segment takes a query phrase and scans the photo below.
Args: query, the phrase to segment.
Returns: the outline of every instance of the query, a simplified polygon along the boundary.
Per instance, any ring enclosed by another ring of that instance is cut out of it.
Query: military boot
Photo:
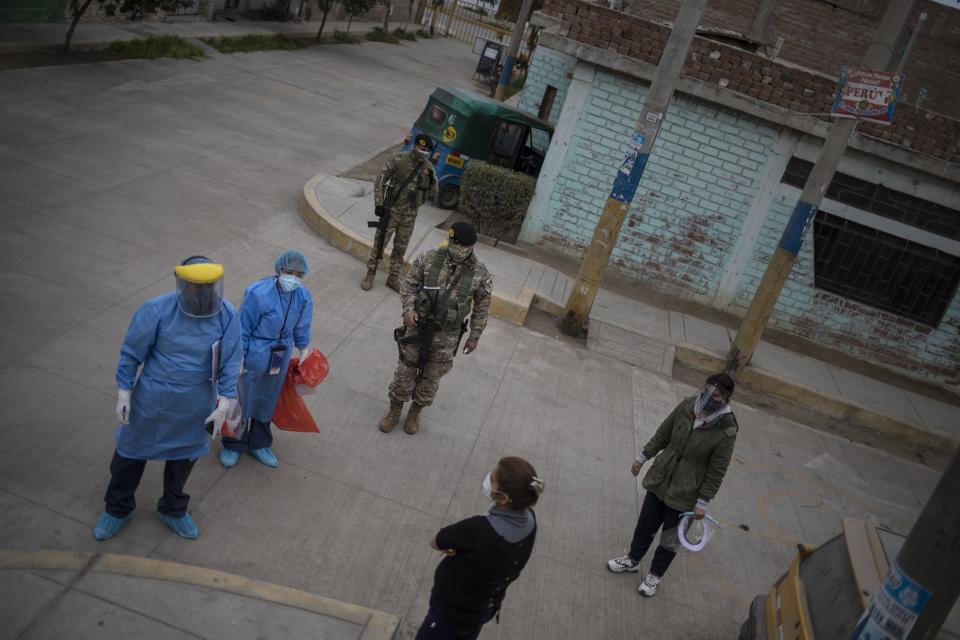
[[[366,291],[371,289],[373,285],[376,272],[376,268],[371,270],[368,270],[364,278],[361,283],[361,288]]]
[[[417,433],[419,429],[419,422],[420,414],[424,406],[414,402],[408,412],[404,425],[404,431],[408,434],[412,435]]]
[[[390,408],[386,415],[379,421],[379,428],[381,432],[388,433],[399,423],[400,416],[404,403],[391,400]]]
[[[386,281],[386,286],[394,291],[399,292],[400,284],[399,275],[391,273],[388,277]]]

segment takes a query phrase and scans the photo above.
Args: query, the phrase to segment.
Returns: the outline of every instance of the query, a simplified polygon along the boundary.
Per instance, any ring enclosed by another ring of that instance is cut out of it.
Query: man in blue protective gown
[[[256,460],[269,467],[278,467],[278,460],[271,448],[273,441],[270,425],[287,371],[294,346],[299,350],[300,362],[308,355],[313,308],[312,297],[302,282],[308,271],[308,262],[300,251],[290,250],[280,255],[275,262],[275,275],[255,281],[245,291],[240,312],[242,329],[244,370],[240,383],[240,397],[243,413],[248,429],[242,440],[223,436],[220,460],[226,469],[236,464],[242,451],[247,450]]]
[[[196,255],[175,268],[177,290],[149,300],[135,312],[124,339],[116,374],[118,393],[117,413],[121,423],[116,430],[116,449],[110,466],[111,478],[105,497],[105,510],[94,527],[94,537],[100,541],[113,537],[128,522],[136,505],[135,496],[147,460],[165,460],[163,494],[158,503],[158,515],[165,524],[183,538],[197,539],[198,528],[187,512],[189,497],[183,490],[197,457],[209,454],[209,438],[205,426],[209,422],[219,431],[236,394],[241,362],[242,345],[239,313],[223,296],[223,266]]]

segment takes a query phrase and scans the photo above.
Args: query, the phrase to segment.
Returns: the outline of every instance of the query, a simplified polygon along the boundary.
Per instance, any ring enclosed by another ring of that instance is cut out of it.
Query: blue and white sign
[[[879,591],[875,594],[851,636],[851,640],[905,640],[918,617],[929,601],[932,594],[921,585],[905,574],[900,566],[894,561],[889,570]]]

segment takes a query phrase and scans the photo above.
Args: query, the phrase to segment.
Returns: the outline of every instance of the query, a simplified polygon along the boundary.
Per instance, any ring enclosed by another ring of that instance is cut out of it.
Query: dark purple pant
[[[481,632],[483,625],[490,621],[496,614],[497,609],[489,608],[482,623],[474,627],[464,628],[453,625],[442,619],[434,609],[430,607],[423,622],[418,630],[415,640],[476,640]]]

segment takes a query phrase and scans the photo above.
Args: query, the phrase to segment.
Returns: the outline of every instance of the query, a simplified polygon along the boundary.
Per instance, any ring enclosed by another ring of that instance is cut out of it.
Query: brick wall
[[[856,65],[862,57],[881,19],[889,0],[780,0],[772,22],[772,41],[781,36],[785,40],[779,58],[835,76],[841,65]],[[923,2],[910,21],[911,30],[921,10],[929,15],[906,66],[905,95],[913,102],[924,88],[928,96],[924,105],[931,110],[960,119],[960,110],[955,99],[960,86],[960,12],[928,0]],[[719,28],[745,33],[750,29],[759,0],[709,0],[701,25],[705,27]],[[627,0],[623,11],[653,20],[672,22],[678,11],[681,0],[667,0],[654,4],[647,0]]]
[[[610,263],[619,271],[663,292],[710,303],[715,295],[724,263],[730,255],[740,231],[743,215],[756,193],[761,168],[777,135],[774,128],[756,119],[690,99],[676,97],[671,105]],[[597,71],[586,102],[583,116],[576,127],[564,165],[553,187],[542,231],[543,240],[577,257],[588,244],[635,125],[647,87],[609,73]]]
[[[768,122],[680,94],[673,99],[611,259],[611,267],[657,291],[744,314],[787,222],[796,198],[780,187],[753,244],[742,249],[750,254],[738,280],[726,284],[734,293],[729,302],[719,289],[726,268],[740,274],[741,266],[730,267],[748,215],[765,184],[764,168],[791,145],[778,145],[779,130]],[[588,245],[637,119],[647,87],[635,80],[580,62],[577,71],[578,93],[562,88],[571,101],[583,100],[567,144],[556,177],[538,184],[539,208],[524,227],[526,238],[579,260]],[[960,383],[960,295],[956,295],[940,326],[932,328],[816,288],[813,279],[813,242],[809,234],[770,322],[775,327],[868,360],[952,384]],[[539,87],[568,78],[571,58],[542,46],[534,54],[527,87]],[[541,88],[521,100],[520,107],[535,112]]]
[[[955,295],[941,323],[934,328],[814,287],[814,273],[813,234],[811,229],[805,238],[796,263],[781,294],[771,319],[771,326],[832,346],[869,361],[904,370],[920,376],[931,376],[952,384],[960,384],[960,342],[956,339],[960,328],[960,295]],[[796,196],[779,193],[775,198],[753,250],[751,259],[732,304],[732,310],[745,313],[796,202]]]
[[[763,57],[701,37],[696,37],[683,71],[687,75],[798,113],[824,114],[829,112],[836,83],[834,78],[773,62]],[[548,0],[544,11],[562,19],[561,34],[589,45],[657,64],[669,34],[669,28],[636,17],[578,0]],[[857,130],[862,134],[903,146],[947,161],[960,162],[960,121],[906,104],[899,104],[893,126],[862,124]]]
[[[536,115],[547,86],[552,86],[556,88],[557,92],[551,112],[547,120],[556,122],[566,98],[567,92],[577,60],[573,57],[541,46],[535,50],[528,72],[521,97],[517,107],[524,111]]]

